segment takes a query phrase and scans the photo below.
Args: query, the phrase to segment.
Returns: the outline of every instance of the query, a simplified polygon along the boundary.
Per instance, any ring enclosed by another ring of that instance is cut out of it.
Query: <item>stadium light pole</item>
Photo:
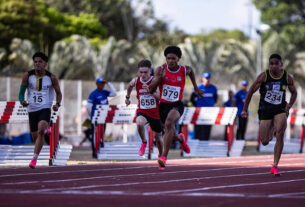
[[[270,28],[270,26],[266,24],[261,24],[257,29],[256,27],[257,39],[257,55],[256,59],[257,63],[256,68],[256,74],[257,76],[261,73],[262,69],[262,47],[261,34],[266,31]]]

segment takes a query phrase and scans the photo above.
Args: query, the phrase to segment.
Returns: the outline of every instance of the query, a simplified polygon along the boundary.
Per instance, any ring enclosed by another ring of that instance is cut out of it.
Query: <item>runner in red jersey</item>
[[[150,94],[157,90],[158,85],[161,93],[160,98],[159,113],[161,121],[164,125],[165,134],[164,135],[164,148],[162,156],[159,157],[158,162],[160,170],[164,170],[169,150],[173,139],[179,141],[182,149],[187,153],[190,153],[190,149],[186,142],[183,134],[181,132],[178,136],[175,129],[175,124],[183,114],[184,108],[182,101],[183,96],[183,92],[185,84],[186,74],[190,77],[195,92],[198,97],[202,97],[202,93],[198,88],[195,80],[195,76],[193,71],[191,67],[187,66],[182,66],[178,65],[178,61],[181,59],[182,53],[179,47],[175,46],[170,46],[165,49],[164,54],[167,63],[157,68],[152,82],[149,87]]]
[[[127,106],[131,103],[130,100],[130,95],[133,88],[136,87],[137,96],[138,102],[138,108],[136,114],[137,118],[136,119],[137,128],[142,141],[142,143],[138,153],[141,157],[144,155],[147,144],[147,141],[145,137],[145,127],[144,129],[145,124],[149,123],[150,127],[154,132],[154,136],[158,150],[159,150],[159,156],[162,156],[163,145],[161,137],[162,133],[162,126],[159,115],[159,94],[156,92],[152,94],[149,91],[148,87],[151,83],[153,78],[151,75],[151,62],[148,60],[143,60],[139,62],[138,67],[140,75],[132,80],[128,85],[126,98],[125,102]]]

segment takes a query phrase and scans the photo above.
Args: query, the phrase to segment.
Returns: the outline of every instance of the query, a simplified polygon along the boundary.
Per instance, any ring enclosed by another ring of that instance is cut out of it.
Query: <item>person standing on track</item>
[[[136,114],[136,119],[137,129],[142,141],[142,143],[138,153],[141,157],[144,155],[147,144],[147,141],[145,137],[145,124],[149,123],[150,126],[154,133],[154,136],[159,153],[159,158],[162,154],[163,147],[162,136],[162,125],[160,120],[159,111],[159,93],[156,92],[150,95],[148,88],[152,81],[153,77],[151,74],[152,69],[151,68],[151,61],[143,59],[138,64],[139,76],[132,79],[128,85],[127,89],[127,93],[126,97],[125,102],[127,106],[131,103],[130,100],[130,96],[131,92],[134,87],[136,88],[138,103],[138,108]]]
[[[97,88],[91,92],[88,98],[87,105],[87,111],[89,116],[91,121],[96,109],[97,105],[108,105],[108,97],[113,97],[117,95],[115,87],[109,82],[103,78],[101,77],[100,77],[96,79],[96,86]],[[97,153],[94,127],[92,125],[92,156],[93,158],[97,158]],[[110,91],[104,89],[105,85],[106,84],[107,84],[110,90]],[[101,148],[102,146],[103,148],[104,144],[102,141],[100,144]],[[105,123],[104,132],[106,129],[106,125]]]
[[[297,97],[297,93],[292,76],[282,69],[283,64],[281,56],[278,54],[272,54],[269,58],[269,68],[264,72],[260,74],[251,86],[248,92],[241,115],[241,116],[245,118],[249,115],[247,114],[248,108],[252,96],[259,88],[260,94],[260,98],[258,114],[260,122],[259,125],[259,134],[261,141],[263,145],[267,145],[272,139],[275,134],[276,140],[274,151],[274,162],[272,167],[270,171],[275,177],[280,175],[278,168],[278,166],[284,144],[283,141],[284,134],[287,126],[287,120],[288,114],[290,109],[294,103]],[[287,86],[291,94],[289,103],[286,102],[286,90]]]
[[[33,55],[34,69],[24,73],[23,75],[19,93],[19,100],[22,105],[27,108],[29,116],[29,123],[30,127],[31,135],[35,143],[34,155],[33,158],[29,164],[29,168],[35,169],[38,157],[43,145],[44,141],[44,137],[46,129],[50,121],[51,112],[51,108],[53,103],[54,95],[54,89],[56,93],[56,104],[52,106],[54,111],[58,111],[58,110],[61,105],[62,95],[57,77],[48,71],[46,69],[48,58],[43,52],[37,52]],[[28,93],[27,98],[27,102],[24,97],[27,88]]]
[[[160,93],[160,98],[159,113],[161,121],[164,125],[164,149],[162,155],[158,158],[158,162],[160,169],[164,171],[169,150],[173,140],[176,140],[180,142],[181,149],[187,153],[190,153],[190,149],[186,142],[183,134],[181,132],[179,135],[176,133],[175,124],[179,119],[182,115],[184,111],[184,106],[182,102],[184,86],[185,86],[186,75],[188,75],[192,82],[195,92],[198,97],[202,97],[201,91],[198,88],[195,80],[195,76],[193,71],[191,67],[178,65],[178,61],[179,61],[182,55],[181,49],[176,46],[168,46],[164,51],[164,55],[166,59],[166,64],[158,67],[155,71],[155,75],[152,82],[149,87],[149,92],[154,93],[159,85]]]

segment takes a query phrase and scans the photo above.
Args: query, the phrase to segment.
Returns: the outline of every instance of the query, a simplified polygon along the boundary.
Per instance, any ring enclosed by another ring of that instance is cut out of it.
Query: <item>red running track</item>
[[[158,170],[156,161],[141,161],[106,163],[95,165],[80,165],[57,167],[40,167],[34,170],[27,168],[0,168],[0,206],[50,206],[54,207],[69,206],[89,206],[142,206],[146,207],[155,206],[173,206],[178,207],[213,206],[256,207],[272,206],[281,207],[305,206],[305,154],[282,155],[279,167],[281,173],[281,177],[274,177],[269,172],[273,158],[273,156],[259,156],[218,158],[186,159],[168,160],[166,170],[162,172]]]

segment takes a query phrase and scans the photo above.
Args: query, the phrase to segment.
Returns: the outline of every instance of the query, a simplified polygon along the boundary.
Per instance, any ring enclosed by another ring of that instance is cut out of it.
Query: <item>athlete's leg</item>
[[[284,144],[283,138],[284,140],[284,135],[287,125],[287,117],[285,113],[281,113],[274,116],[274,126],[276,139],[276,143],[274,147],[274,166],[278,166],[279,161],[281,156]]]
[[[162,155],[163,151],[163,145],[162,136],[162,132],[154,132],[154,138],[156,142],[156,145],[158,149],[159,153],[158,157],[160,157]]]
[[[40,152],[42,148],[44,141],[44,137],[45,131],[48,125],[48,122],[44,120],[40,120],[42,121],[39,121],[38,126],[37,137],[36,139],[34,153],[38,155],[39,155]]]
[[[271,141],[273,137],[274,128],[273,127],[273,120],[261,120],[259,126],[259,133],[261,140],[261,142],[264,146],[269,144],[270,140]]]
[[[143,116],[139,115],[141,116],[137,116],[136,120],[137,128],[139,134],[142,141],[142,143],[147,143],[147,141],[145,137],[145,124],[147,123],[147,119]]]
[[[165,119],[164,130],[165,131],[164,138],[164,150],[162,156],[167,157],[170,147],[172,143],[173,139],[180,141],[184,139],[176,134],[175,124],[178,119],[179,121],[180,115],[180,114],[176,109],[172,109],[168,114],[166,120]]]

